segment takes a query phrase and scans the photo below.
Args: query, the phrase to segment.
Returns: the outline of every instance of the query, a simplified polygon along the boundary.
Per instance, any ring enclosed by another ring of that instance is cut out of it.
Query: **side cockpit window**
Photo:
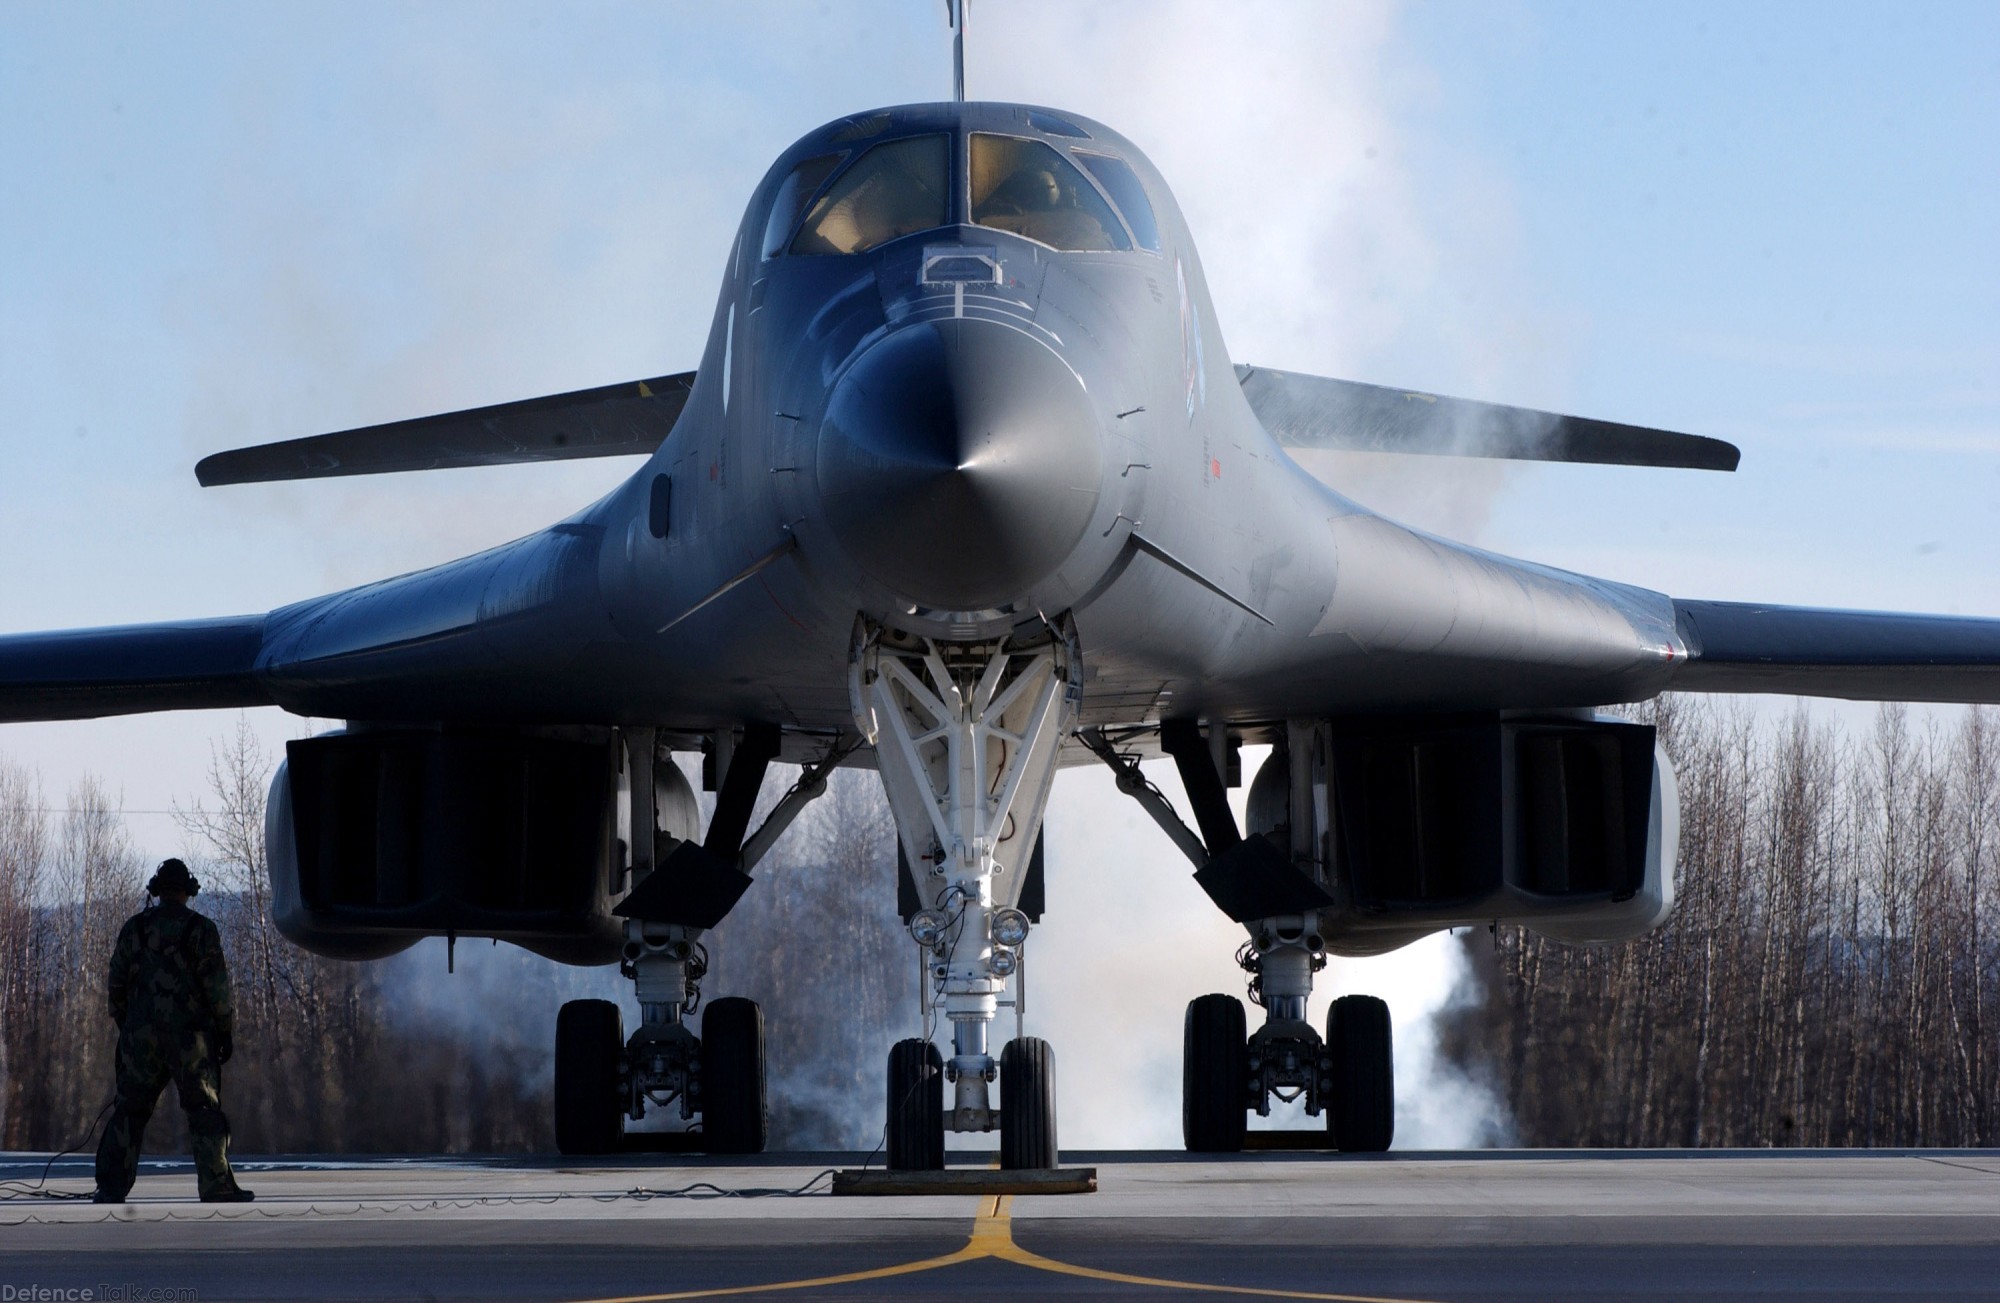
[[[1075,156],[1099,183],[1125,217],[1135,240],[1140,247],[1155,252],[1161,248],[1156,219],[1141,182],[1127,163],[1114,156],[1078,150]]]
[[[894,239],[945,225],[948,217],[949,179],[949,138],[941,133],[887,141],[869,150],[834,181],[808,213],[805,224],[789,247],[792,254],[850,254],[862,252]]]
[[[780,186],[774,199],[763,237],[762,257],[772,258],[785,247],[806,208],[835,167],[845,157],[845,153],[833,153],[809,159],[797,165]]]
[[[1132,247],[1116,215],[1080,172],[1051,146],[1038,141],[976,133],[969,138],[970,214],[973,224],[1008,231],[1066,251],[1127,251]]]

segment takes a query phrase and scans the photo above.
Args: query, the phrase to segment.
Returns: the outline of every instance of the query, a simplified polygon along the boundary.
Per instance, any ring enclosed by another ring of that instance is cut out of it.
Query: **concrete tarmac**
[[[1097,1299],[1254,1297],[1398,1300],[2000,1298],[2000,1151],[1536,1152],[1351,1155],[1260,1153],[1219,1161],[1166,1153],[1065,1153],[1065,1162],[1099,1169],[1095,1195],[831,1197],[823,1169],[861,1166],[861,1155],[776,1155],[737,1161],[658,1155],[595,1160],[519,1158],[242,1159],[238,1171],[260,1197],[253,1205],[200,1205],[186,1161],[148,1161],[128,1206],[4,1196],[34,1184],[48,1156],[0,1154],[0,1303],[71,1303],[75,1300],[659,1300],[698,1297],[892,1299],[980,1296]],[[59,1191],[88,1191],[89,1163],[65,1158],[47,1183]]]

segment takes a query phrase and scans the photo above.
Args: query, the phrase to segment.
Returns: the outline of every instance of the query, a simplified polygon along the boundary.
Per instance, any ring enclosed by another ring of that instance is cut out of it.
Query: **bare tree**
[[[28,1142],[30,1118],[27,1088],[41,1075],[35,1070],[42,1044],[39,1010],[46,938],[37,921],[49,853],[49,829],[39,777],[19,766],[0,760],[0,1146],[17,1149]]]

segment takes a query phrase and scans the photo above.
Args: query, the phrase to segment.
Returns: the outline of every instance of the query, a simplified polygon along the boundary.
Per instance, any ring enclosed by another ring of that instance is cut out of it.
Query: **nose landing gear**
[[[1075,726],[1080,696],[1080,660],[1067,618],[994,643],[950,643],[901,633],[858,620],[849,683],[856,723],[876,749],[878,767],[922,907],[909,918],[922,966],[919,989],[928,1027],[941,1009],[952,1028],[952,1055],[947,1062],[926,1037],[894,1046],[889,1059],[887,1143],[890,1168],[942,1168],[944,1131],[987,1132],[999,1126],[1003,1168],[1047,1168],[1057,1161],[1053,1054],[1046,1042],[1020,1034],[1024,1013],[1024,948],[1030,921],[1019,906],[1061,744]],[[988,1028],[1004,1004],[1016,1011],[1016,1035],[996,1060],[989,1050]],[[991,1087],[998,1083],[1002,1107],[992,1108]],[[953,1102],[947,1110],[940,1099],[947,1085]]]
[[[941,1170],[944,1165],[944,1114],[940,1084],[943,1078],[943,1062],[935,1045],[924,1039],[906,1039],[893,1045],[888,1062],[886,1150],[890,1170]]]
[[[1047,1041],[1032,1037],[1018,1037],[1008,1043],[1002,1053],[999,1072],[1001,1095],[1001,1166],[1005,1169],[1054,1168],[1058,1163],[1055,1103],[1055,1074],[1053,1052]]]

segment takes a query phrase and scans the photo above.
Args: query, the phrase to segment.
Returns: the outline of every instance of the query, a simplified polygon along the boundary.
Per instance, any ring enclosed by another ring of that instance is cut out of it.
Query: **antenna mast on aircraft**
[[[970,0],[947,0],[948,22],[954,33],[954,89],[956,102],[964,103],[966,99],[964,49],[966,15]]]

